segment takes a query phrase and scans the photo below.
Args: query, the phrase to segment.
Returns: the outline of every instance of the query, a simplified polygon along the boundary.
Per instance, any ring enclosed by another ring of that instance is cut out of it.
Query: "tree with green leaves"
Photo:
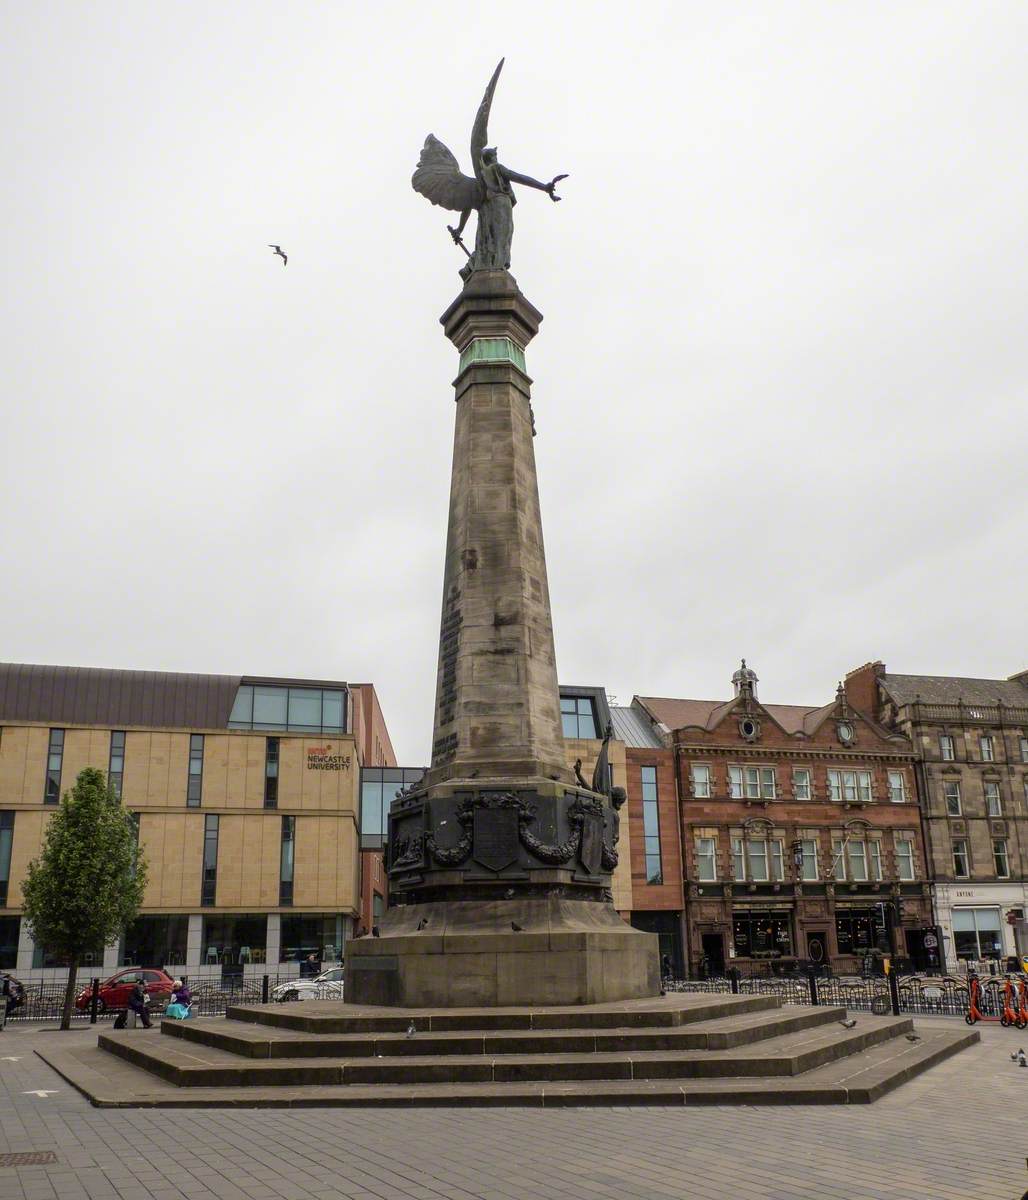
[[[65,794],[46,831],[41,855],[29,865],[23,888],[23,910],[36,942],[67,963],[69,972],[60,1028],[69,1029],[76,988],[77,965],[84,952],[111,944],[137,915],[146,884],[146,863],[138,848],[135,824],[101,771],[87,767],[78,776],[74,788]]]

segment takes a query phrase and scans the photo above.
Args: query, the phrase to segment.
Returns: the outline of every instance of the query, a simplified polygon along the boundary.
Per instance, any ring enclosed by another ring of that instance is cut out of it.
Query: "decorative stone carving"
[[[401,870],[424,866],[424,852],[426,836],[423,832],[399,839],[394,849],[394,855],[390,870]]]

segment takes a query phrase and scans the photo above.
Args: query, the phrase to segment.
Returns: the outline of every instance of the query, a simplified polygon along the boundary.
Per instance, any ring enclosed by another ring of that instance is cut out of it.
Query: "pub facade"
[[[858,972],[869,955],[908,957],[916,968],[930,967],[924,939],[932,931],[931,898],[926,875],[911,742],[901,733],[881,727],[870,715],[853,707],[840,686],[834,699],[819,707],[764,704],[758,699],[756,674],[743,663],[732,679],[734,695],[726,701],[636,697],[632,706],[646,713],[672,750],[678,795],[685,901],[685,954],[690,975],[718,974],[735,965],[746,973],[777,973],[808,962],[830,965],[837,974]]]

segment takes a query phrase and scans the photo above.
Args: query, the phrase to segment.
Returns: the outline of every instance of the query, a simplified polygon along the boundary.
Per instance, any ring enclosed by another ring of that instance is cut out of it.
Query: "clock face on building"
[[[838,724],[838,735],[841,741],[847,744],[852,742],[854,734],[852,725],[846,722]]]

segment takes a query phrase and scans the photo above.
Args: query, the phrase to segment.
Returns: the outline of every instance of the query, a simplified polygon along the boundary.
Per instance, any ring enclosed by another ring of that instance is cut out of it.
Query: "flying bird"
[[[850,1018],[839,1021],[839,1024],[844,1028],[848,1030],[854,1028],[857,1023],[856,1019]]]
[[[283,259],[283,266],[287,265],[288,258],[286,254],[278,244],[268,244],[273,250],[273,254],[279,256]]]

